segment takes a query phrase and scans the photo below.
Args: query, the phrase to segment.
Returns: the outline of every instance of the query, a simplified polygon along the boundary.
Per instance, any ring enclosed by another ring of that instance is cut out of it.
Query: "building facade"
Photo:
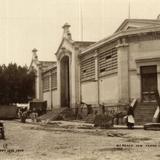
[[[106,106],[120,106],[127,105],[133,99],[137,99],[138,102],[155,102],[154,90],[158,90],[160,93],[160,20],[158,19],[153,20],[141,19],[126,19],[112,35],[97,42],[73,41],[69,29],[70,25],[66,23],[63,27],[63,38],[59,47],[55,54],[57,58],[57,62],[44,62],[38,60],[35,50],[33,50],[33,56],[30,68],[36,70],[36,98],[47,101],[48,105],[48,109],[63,107],[69,107],[74,108],[82,102],[90,104],[94,107],[98,107],[102,104]]]

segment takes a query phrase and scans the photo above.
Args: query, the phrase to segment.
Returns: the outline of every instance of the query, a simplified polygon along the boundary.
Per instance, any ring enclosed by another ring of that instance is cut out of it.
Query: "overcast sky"
[[[11,62],[15,62],[20,65],[30,65],[32,55],[31,51],[34,47],[38,49],[38,56],[40,60],[47,60],[51,61],[56,59],[54,55],[61,41],[62,37],[62,27],[65,22],[68,22],[71,26],[70,30],[71,30],[73,40],[81,40],[80,15],[80,9],[79,4],[81,4],[83,19],[83,40],[88,41],[97,41],[113,33],[124,20],[124,19],[128,18],[128,8],[129,0],[0,0],[0,64],[7,64]],[[160,0],[130,0],[130,12],[131,18],[151,19],[155,19],[160,13]]]

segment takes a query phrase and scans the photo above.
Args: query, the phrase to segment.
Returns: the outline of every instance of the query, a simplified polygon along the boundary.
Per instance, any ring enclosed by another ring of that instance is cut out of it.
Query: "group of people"
[[[32,111],[27,109],[27,107],[25,108],[20,108],[18,112],[18,116],[21,120],[22,123],[25,123],[27,118],[30,116],[30,117],[32,121],[33,122],[37,122],[37,117],[39,116],[37,111],[34,109]]]
[[[20,108],[18,111],[18,117],[20,118],[22,123],[25,123],[28,116],[28,112],[27,107],[23,108]]]

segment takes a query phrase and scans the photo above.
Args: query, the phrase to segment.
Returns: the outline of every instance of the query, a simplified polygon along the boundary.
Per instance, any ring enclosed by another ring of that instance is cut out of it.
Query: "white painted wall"
[[[97,82],[84,82],[82,83],[81,84],[81,94],[82,102],[89,104],[97,104],[98,102],[97,87]]]
[[[47,92],[43,92],[43,100],[46,101],[47,101],[47,110],[51,110],[51,96],[49,91]]]
[[[106,104],[110,104],[114,103],[113,104],[118,102],[118,78],[117,74],[111,74],[113,75],[109,75],[100,79],[99,82],[99,87],[100,91],[99,89],[100,97],[100,104],[104,103]]]
[[[140,99],[141,95],[141,84],[140,75],[138,75],[136,71],[130,71],[129,76],[129,83],[130,81],[129,86],[129,91],[130,99],[137,98],[135,99]]]
[[[52,102],[53,108],[58,108],[59,106],[58,95],[58,91],[57,90],[53,90],[52,93]]]
[[[160,40],[153,40],[151,41],[147,41],[131,43],[129,45],[129,68],[132,69],[136,69],[136,63],[135,61],[136,59],[147,58],[160,57]]]
[[[130,43],[129,46],[129,87],[130,85],[129,91],[130,95],[130,99],[135,98],[141,99],[141,83],[140,74],[138,74],[139,71],[138,66],[136,63],[136,59],[144,59],[142,58],[150,59],[160,57],[160,40],[153,40],[151,41],[147,41]],[[139,65],[157,65],[159,69],[160,66],[160,63],[154,62],[146,62]],[[160,77],[158,73],[158,88],[160,92]]]

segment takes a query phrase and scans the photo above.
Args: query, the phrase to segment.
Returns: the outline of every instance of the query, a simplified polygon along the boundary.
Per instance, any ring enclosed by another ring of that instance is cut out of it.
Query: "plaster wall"
[[[52,93],[52,102],[53,108],[58,108],[59,107],[58,98],[58,94],[57,90],[53,90]]]
[[[107,104],[113,104],[118,102],[118,78],[117,74],[111,74],[113,75],[109,75],[105,77],[99,79],[99,90],[100,104],[104,103]]]
[[[141,99],[141,83],[140,70],[140,66],[155,65],[157,65],[157,69],[158,73],[157,77],[158,79],[158,89],[160,93],[160,77],[159,73],[160,69],[160,62],[152,61],[153,57],[154,58],[160,57],[160,40],[154,40],[150,41],[145,41],[133,42],[129,44],[129,87],[130,99],[135,98]],[[143,62],[139,64],[135,63],[137,62],[135,61],[139,59],[148,59],[152,60],[144,63],[145,62]]]
[[[130,71],[129,76],[129,83],[130,81],[129,86],[130,89],[129,90],[130,99],[137,98],[135,99],[140,99],[141,97],[141,81],[140,77],[141,79],[140,75],[138,75],[136,71]]]
[[[51,110],[51,96],[49,91],[47,92],[43,92],[43,101],[47,101],[47,110]]]
[[[97,104],[98,102],[97,86],[97,82],[84,82],[82,83],[81,84],[81,94],[82,102],[89,104]]]
[[[136,69],[136,64],[135,60],[138,59],[145,58],[149,58],[160,57],[160,40],[154,40],[150,41],[142,41],[131,43],[129,45],[129,68],[132,69]]]

